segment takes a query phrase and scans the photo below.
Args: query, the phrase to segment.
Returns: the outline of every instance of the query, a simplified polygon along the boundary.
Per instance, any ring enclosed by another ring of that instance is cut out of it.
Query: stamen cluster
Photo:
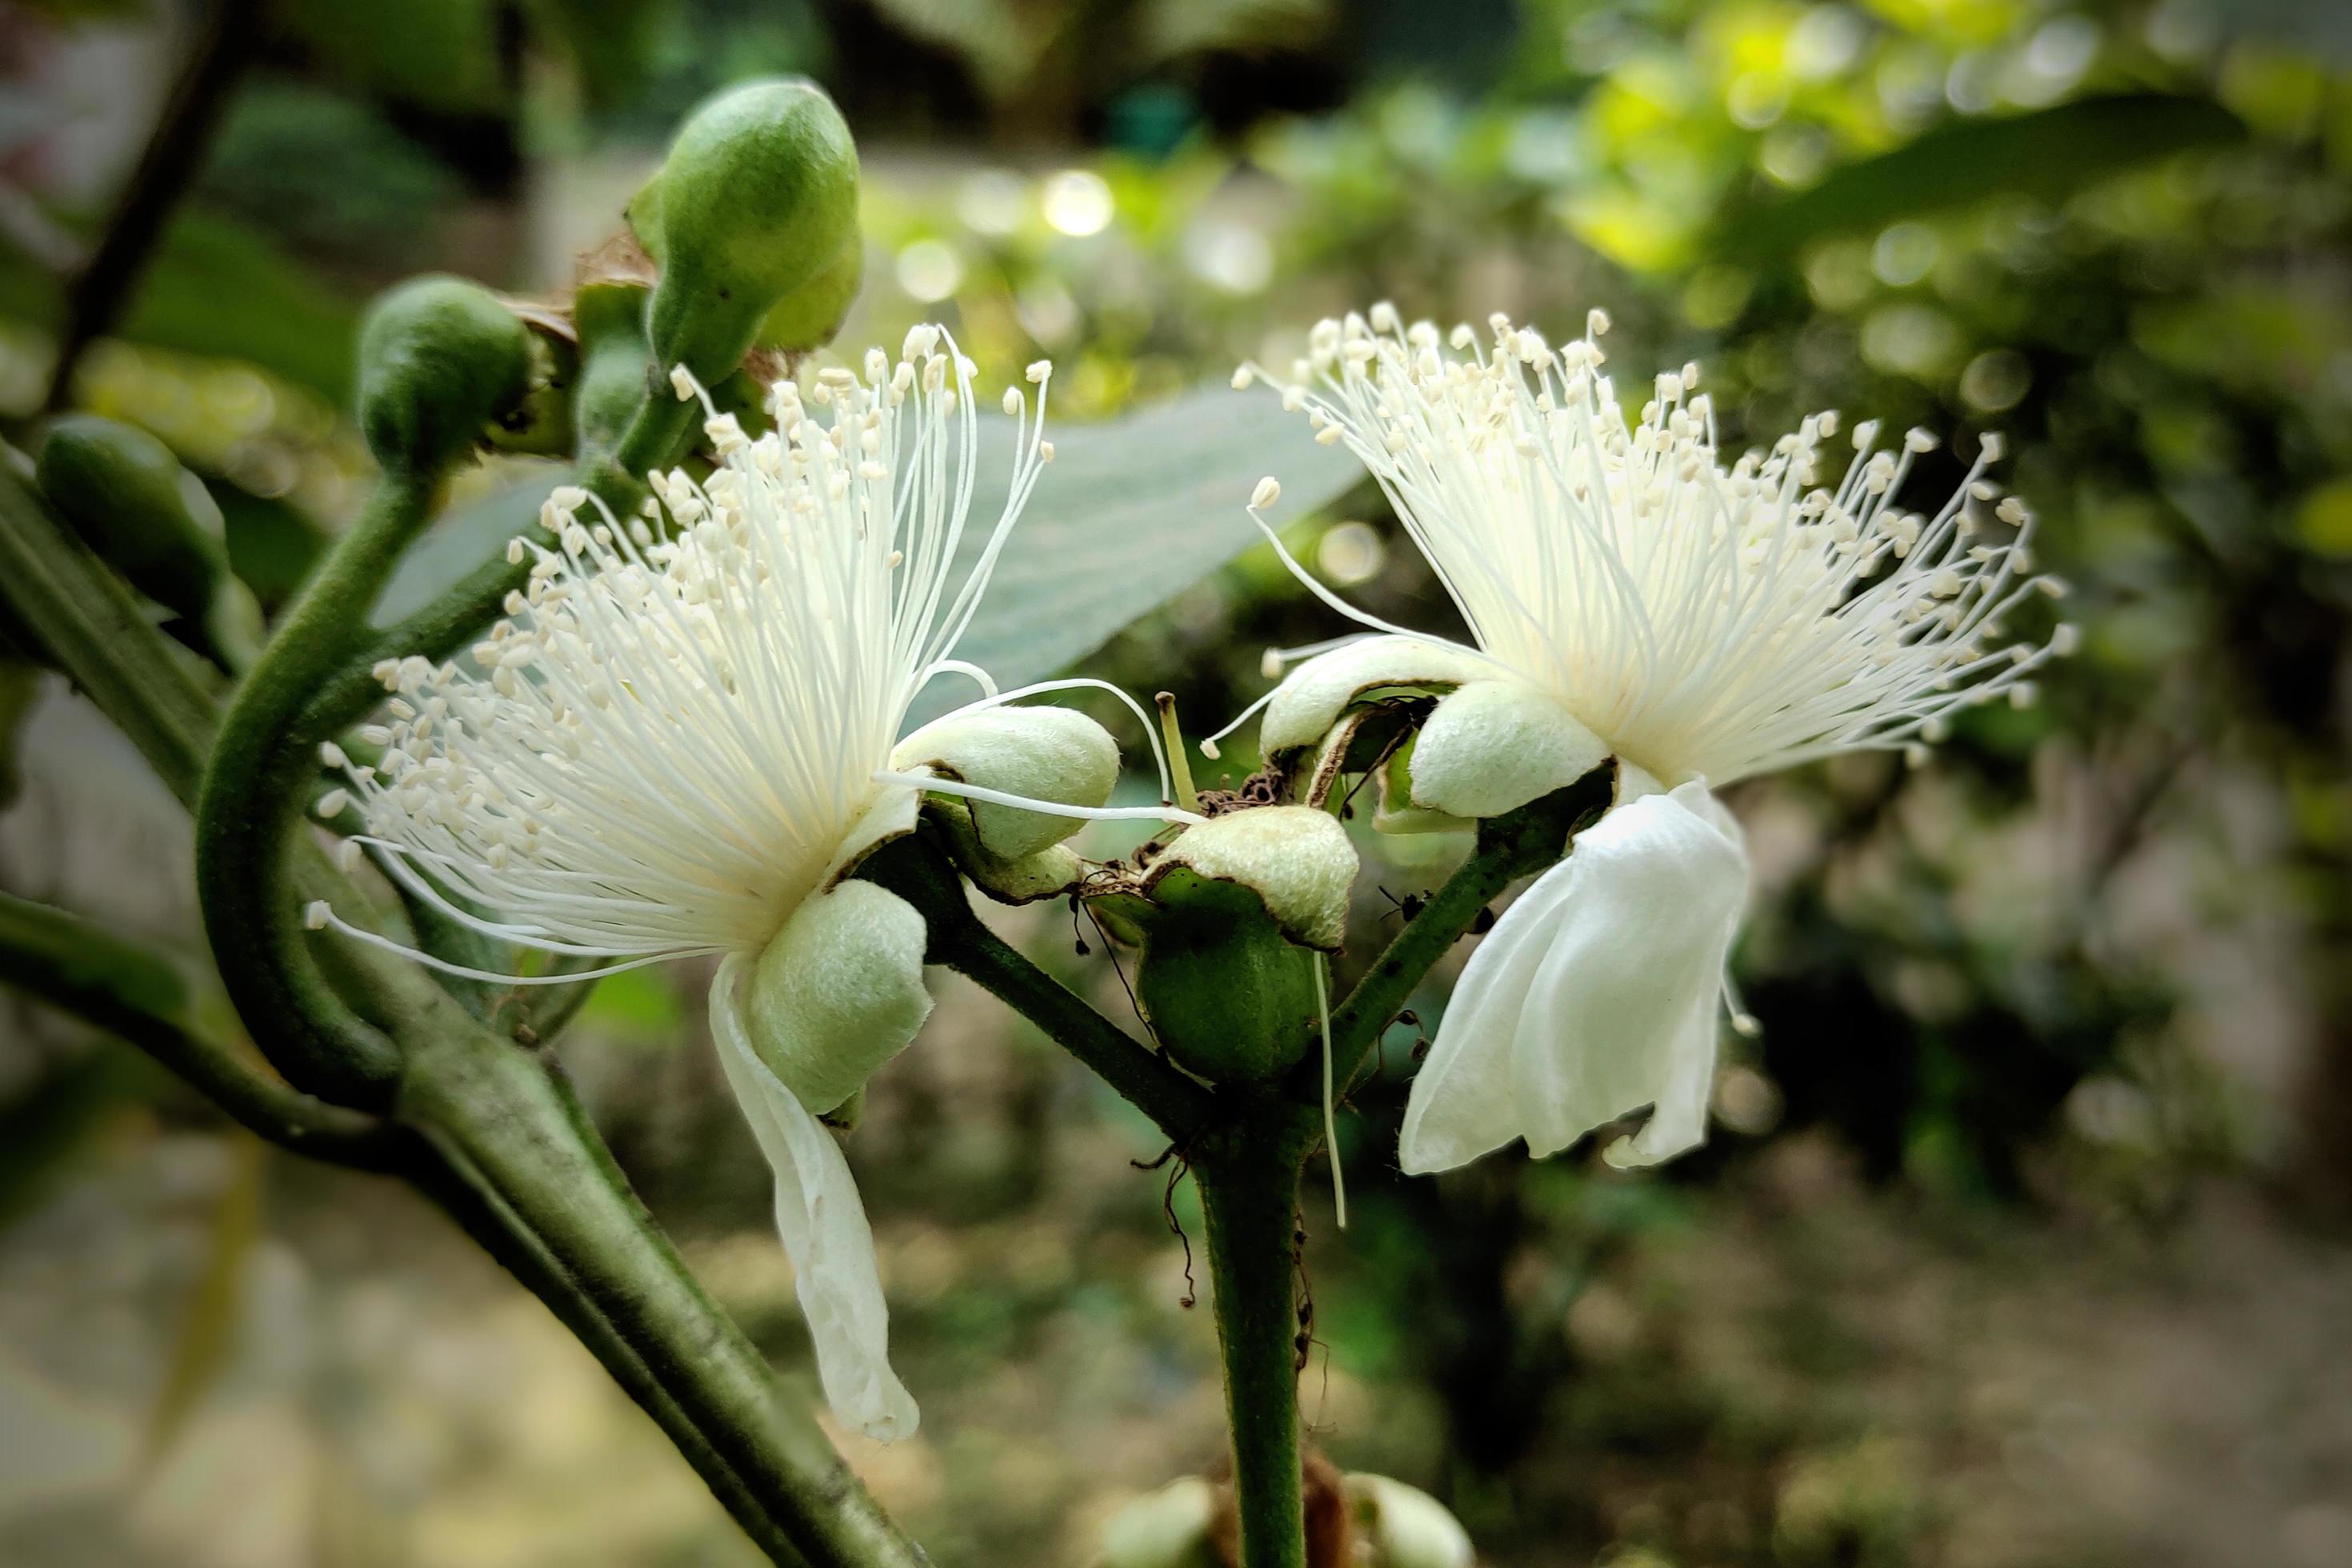
[[[703,396],[716,468],[699,483],[682,469],[654,475],[643,513],[624,522],[579,488],[556,490],[541,515],[548,542],[516,539],[508,559],[531,571],[467,664],[404,660],[376,670],[389,695],[386,721],[362,732],[378,754],[358,761],[330,744],[324,759],[345,773],[381,860],[404,885],[479,929],[560,954],[635,960],[760,948],[825,874],[854,826],[895,783],[880,781],[911,700],[934,672],[971,669],[950,658],[1049,448],[1042,441],[1045,365],[1030,369],[1041,393],[1034,424],[1017,388],[1005,395],[1020,423],[1021,449],[1005,514],[954,591],[950,586],[973,480],[972,364],[936,328],[918,327],[897,361],[873,350],[861,375],[838,366],[772,389],[773,431],[753,438],[680,373],[679,395]],[[501,912],[496,924],[458,907],[459,901]],[[340,790],[320,804],[331,816],[350,804]]]
[[[1875,421],[1855,426],[1843,471],[1831,479],[1839,416],[1818,413],[1766,449],[1722,462],[1713,407],[1694,364],[1661,376],[1630,424],[1603,365],[1604,314],[1592,311],[1586,336],[1558,348],[1496,314],[1485,339],[1465,324],[1446,336],[1387,307],[1318,323],[1284,395],[1286,407],[1306,410],[1322,443],[1346,442],[1372,471],[1492,660],[1548,692],[1622,755],[1666,780],[1703,775],[1716,784],[1845,750],[1913,746],[1939,737],[1951,712],[2004,692],[2020,704],[2032,700],[2031,671],[2074,643],[2065,625],[2040,647],[2005,643],[2005,617],[2031,594],[2063,595],[2058,579],[2030,574],[2031,512],[1983,478],[2000,444],[1988,435],[1958,488],[1927,513],[1897,503],[1916,460],[1937,443],[1919,429],[1885,450]]]

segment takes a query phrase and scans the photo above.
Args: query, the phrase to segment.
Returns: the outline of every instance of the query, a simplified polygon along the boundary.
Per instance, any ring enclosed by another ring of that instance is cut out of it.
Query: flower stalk
[[[1191,1159],[1204,1213],[1215,1316],[1223,1369],[1243,1568],[1306,1568],[1306,1548],[1297,1395],[1299,1325],[1296,1292],[1299,1228],[1296,1202],[1299,1170],[1315,1133],[1313,1119],[1276,1096],[1271,1096],[1195,1144]]]

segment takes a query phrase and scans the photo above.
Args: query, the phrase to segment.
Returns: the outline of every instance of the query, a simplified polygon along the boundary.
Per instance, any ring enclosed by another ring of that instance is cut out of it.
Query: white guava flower
[[[721,955],[709,1007],[725,1072],[775,1173],[775,1210],[830,1403],[847,1425],[886,1440],[912,1431],[918,1413],[887,1359],[887,1316],[867,1220],[835,1137],[821,1121],[913,1037],[929,1013],[923,918],[898,896],[850,875],[874,847],[911,829],[926,791],[966,797],[977,837],[1009,865],[1059,842],[1081,817],[1182,814],[1103,808],[1118,773],[1117,747],[1093,721],[1067,710],[1005,708],[1012,700],[1095,681],[1063,680],[1005,691],[951,653],[1052,448],[1042,440],[1047,365],[1031,366],[1039,406],[1008,389],[1019,451],[1006,507],[957,584],[955,565],[971,498],[976,441],[971,363],[938,327],[910,331],[899,360],[872,350],[860,374],[835,367],[772,393],[774,430],[753,440],[680,370],[678,395],[703,397],[717,468],[698,485],[680,470],[649,476],[658,504],[624,523],[577,488],[557,490],[541,516],[554,548],[517,539],[509,559],[532,562],[529,584],[463,666],[412,659],[377,670],[390,694],[384,721],[363,731],[373,761],[323,749],[350,783],[319,803],[331,817],[356,800],[367,830],[356,839],[407,892],[476,931],[594,966],[551,984],[696,954]],[[942,672],[977,679],[981,700],[901,739],[909,703]],[[317,904],[310,921],[383,944]],[[419,952],[435,967],[511,984]]]
[[[1443,692],[1410,752],[1411,806],[1456,820],[1507,813],[1615,759],[1618,804],[1505,913],[1467,964],[1410,1097],[1400,1152],[1406,1171],[1444,1170],[1520,1138],[1540,1157],[1645,1104],[1654,1109],[1642,1131],[1608,1151],[1622,1163],[1660,1162],[1702,1142],[1717,1043],[1717,1004],[1747,891],[1748,864],[1738,826],[1709,793],[1739,778],[1848,751],[1900,747],[1916,761],[1955,710],[2000,693],[2028,702],[2033,668],[2073,645],[2071,626],[2038,647],[2006,642],[2001,622],[2021,600],[2063,585],[2029,574],[2030,514],[1982,479],[1999,442],[1989,436],[1958,489],[1927,515],[1896,504],[1916,458],[1936,443],[1920,430],[1880,451],[1875,423],[1858,426],[1842,474],[1826,478],[1837,416],[1818,414],[1770,447],[1723,463],[1696,365],[1665,375],[1630,425],[1601,367],[1604,317],[1594,311],[1585,337],[1558,349],[1496,315],[1486,342],[1468,327],[1405,326],[1386,305],[1317,327],[1283,400],[1370,468],[1472,631],[1468,645],[1424,637],[1356,612],[1289,563],[1319,597],[1380,634],[1277,656],[1315,653],[1264,700],[1263,749],[1270,757],[1316,743],[1351,705],[1379,694]]]

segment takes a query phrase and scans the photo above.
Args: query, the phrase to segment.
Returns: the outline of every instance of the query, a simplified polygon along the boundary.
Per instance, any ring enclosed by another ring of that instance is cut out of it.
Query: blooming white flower
[[[1472,630],[1467,646],[1423,637],[1357,612],[1290,564],[1326,602],[1381,634],[1319,647],[1266,699],[1262,746],[1270,756],[1312,743],[1365,694],[1397,689],[1444,691],[1413,742],[1410,805],[1456,820],[1512,811],[1615,758],[1618,805],[1507,910],[1467,964],[1409,1101],[1400,1152],[1407,1171],[1447,1169],[1520,1137],[1540,1156],[1646,1104],[1652,1119],[1609,1153],[1625,1163],[1662,1161],[1702,1141],[1717,1049],[1716,1007],[1748,879],[1739,829],[1709,792],[1739,778],[1846,751],[1901,747],[1916,761],[1955,710],[2000,693],[2030,701],[2032,668],[2073,644],[2068,626],[2038,648],[2004,641],[2002,620],[2023,598],[2063,585],[2029,574],[2030,514],[1982,479],[1999,442],[1989,436],[1958,489],[1928,515],[1896,503],[1915,459],[1936,443],[1918,430],[1882,451],[1875,423],[1857,426],[1843,473],[1827,479],[1837,416],[1816,414],[1770,448],[1724,465],[1696,365],[1664,375],[1631,424],[1601,369],[1601,313],[1562,349],[1496,315],[1489,335],[1402,322],[1389,306],[1317,326],[1284,401],[1365,461]]]
[[[937,327],[916,328],[897,362],[873,350],[861,375],[835,367],[772,391],[773,432],[752,439],[679,371],[678,395],[703,397],[717,468],[699,484],[679,470],[649,476],[658,504],[624,523],[577,488],[556,491],[541,519],[553,547],[516,540],[509,559],[532,561],[530,580],[465,666],[410,659],[376,671],[390,693],[385,721],[363,731],[373,761],[323,749],[350,783],[319,803],[331,817],[355,802],[368,830],[358,838],[410,895],[483,934],[595,966],[550,984],[693,954],[721,954],[709,1009],[727,1076],[775,1173],[775,1212],[831,1404],[848,1425],[882,1439],[912,1431],[917,1411],[887,1363],[886,1311],[864,1209],[835,1136],[820,1122],[914,1036],[931,1006],[922,981],[925,922],[911,904],[849,874],[876,846],[911,829],[924,792],[966,796],[979,840],[1009,864],[1059,842],[1082,816],[1164,814],[1102,808],[1117,775],[1117,748],[1094,721],[1067,710],[1004,708],[1013,699],[1095,681],[1058,680],[1006,692],[952,654],[1043,465],[1044,367],[1034,422],[1018,390],[1007,395],[1020,448],[1004,511],[955,584],[977,449],[971,364]],[[909,703],[942,672],[976,679],[982,700],[900,739]],[[381,943],[316,905],[311,920]]]

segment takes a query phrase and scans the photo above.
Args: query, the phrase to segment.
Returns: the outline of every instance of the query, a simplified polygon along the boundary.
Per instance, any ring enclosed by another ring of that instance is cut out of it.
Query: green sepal
[[[932,794],[925,798],[926,814],[941,828],[949,858],[965,876],[992,900],[1013,906],[1055,897],[1070,890],[1085,875],[1086,862],[1065,844],[1053,844],[1028,855],[1008,858],[991,853],[975,832],[966,801]]]
[[[496,422],[514,415],[530,391],[534,365],[532,335],[512,310],[491,291],[473,282],[447,276],[425,276],[396,286],[376,300],[362,327],[359,348],[358,421],[372,455],[389,472],[436,476],[468,452]]]
[[[1255,889],[1178,867],[1155,881],[1148,901],[1139,900],[1124,910],[1139,929],[1142,941],[1136,970],[1137,998],[1158,1042],[1181,1067],[1211,1082],[1262,1082],[1277,1077],[1302,1058],[1313,1039],[1318,1023],[1312,952],[1287,941]]]

